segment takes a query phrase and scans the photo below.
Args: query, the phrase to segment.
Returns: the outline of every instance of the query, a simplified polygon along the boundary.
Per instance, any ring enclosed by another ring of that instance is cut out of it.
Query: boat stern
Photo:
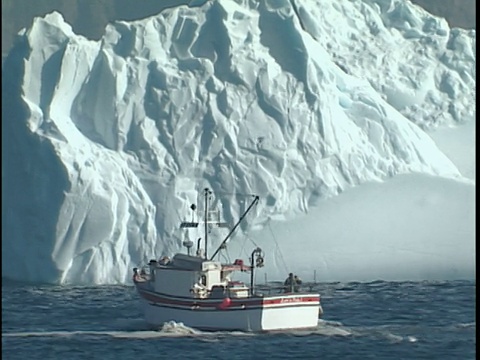
[[[306,293],[304,294],[292,294],[280,296],[269,296],[264,299],[264,305],[262,317],[262,331],[286,330],[301,329],[312,329],[317,327],[320,314],[323,314],[323,310],[320,304],[320,294]]]

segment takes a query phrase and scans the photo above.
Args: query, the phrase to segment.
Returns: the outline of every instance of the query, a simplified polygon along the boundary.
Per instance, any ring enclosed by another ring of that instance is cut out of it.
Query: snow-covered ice
[[[205,186],[227,195],[221,205],[227,222],[232,223],[245,208],[244,194],[259,194],[262,200],[237,240],[231,243],[232,251],[257,231],[256,243],[267,249],[271,227],[289,261],[290,269],[306,275],[317,268],[325,280],[474,278],[474,141],[476,37],[474,30],[450,29],[445,21],[404,0],[326,1],[284,1],[221,0],[212,2],[196,1],[135,22],[119,21],[108,25],[101,41],[91,41],[75,34],[58,12],[34,20],[30,28],[22,30],[2,69],[2,276],[22,280],[61,283],[129,283],[132,268],[155,257],[177,251],[185,235],[179,228],[179,222],[190,214],[188,208]],[[285,275],[277,256],[270,278]]]

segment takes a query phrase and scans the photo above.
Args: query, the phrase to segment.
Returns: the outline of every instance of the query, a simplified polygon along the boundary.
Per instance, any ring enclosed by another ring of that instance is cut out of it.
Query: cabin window
[[[206,275],[202,275],[200,280],[202,285],[206,286],[207,282],[206,277]]]

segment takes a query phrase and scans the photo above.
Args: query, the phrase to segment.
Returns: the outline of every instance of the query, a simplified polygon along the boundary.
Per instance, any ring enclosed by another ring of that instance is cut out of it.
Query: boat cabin
[[[201,298],[223,298],[227,296],[233,298],[248,297],[249,293],[249,289],[243,282],[235,281],[231,281],[230,274],[235,271],[248,271],[249,267],[243,265],[242,260],[236,260],[234,264],[223,265],[217,261],[212,261],[201,257],[184,254],[176,254],[170,262],[163,262],[150,261],[150,280],[154,291],[168,295],[175,296]]]

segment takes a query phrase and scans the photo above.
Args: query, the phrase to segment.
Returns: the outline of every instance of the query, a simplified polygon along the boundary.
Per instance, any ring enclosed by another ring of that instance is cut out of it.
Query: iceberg
[[[215,1],[198,1],[165,10],[154,16],[133,22],[117,21],[107,26],[101,41],[92,41],[76,34],[57,11],[35,19],[30,27],[21,31],[2,67],[2,277],[34,282],[85,284],[129,283],[131,268],[161,254],[170,254],[178,250],[185,236],[197,236],[179,232],[179,222],[189,215],[190,204],[197,202],[197,193],[207,186],[216,192],[229,195],[221,206],[226,221],[231,223],[245,208],[244,194],[258,194],[263,200],[257,209],[259,222],[248,226],[260,230],[273,220],[304,218],[322,202],[368,183],[381,183],[398,175],[416,173],[452,181],[472,189],[473,181],[464,177],[454,163],[439,149],[426,130],[441,126],[458,126],[472,121],[475,110],[475,32],[449,28],[445,21],[408,2],[398,0],[334,1]],[[381,270],[362,258],[372,271],[363,277],[383,278]],[[321,252],[323,245],[312,240],[311,247]],[[469,234],[462,249],[471,248]],[[333,268],[328,279],[337,277]],[[314,267],[315,257],[308,261]]]

